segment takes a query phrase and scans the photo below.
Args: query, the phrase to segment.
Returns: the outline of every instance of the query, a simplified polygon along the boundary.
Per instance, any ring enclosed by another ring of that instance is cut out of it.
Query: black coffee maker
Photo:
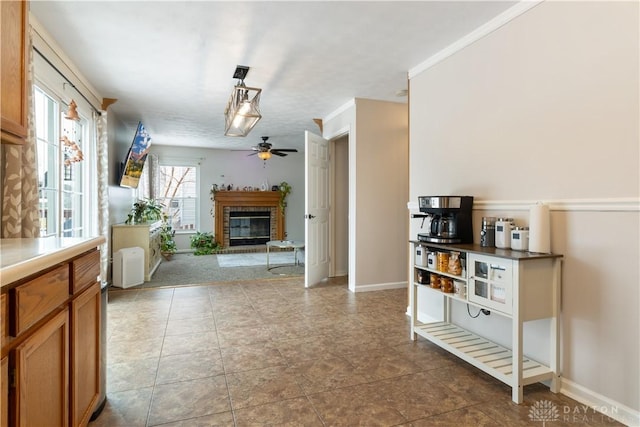
[[[423,242],[440,243],[473,243],[472,218],[473,196],[419,196],[418,199],[420,212],[424,214],[431,220],[427,222],[426,232],[418,233],[418,240]]]

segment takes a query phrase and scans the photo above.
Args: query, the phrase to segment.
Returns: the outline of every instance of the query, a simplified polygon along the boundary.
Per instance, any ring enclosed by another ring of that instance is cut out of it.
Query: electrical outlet
[[[485,309],[481,309],[481,311],[483,314],[488,316],[488,314],[489,316],[491,312],[489,310]]]

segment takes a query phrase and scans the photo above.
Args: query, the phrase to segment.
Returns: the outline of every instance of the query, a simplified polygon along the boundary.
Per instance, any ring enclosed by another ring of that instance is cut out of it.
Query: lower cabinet
[[[98,400],[100,391],[100,335],[101,303],[100,284],[96,282],[71,302],[71,414],[72,426],[87,425]]]
[[[16,409],[14,426],[67,426],[69,422],[68,398],[69,380],[68,370],[69,362],[69,314],[67,308],[47,322],[24,341],[14,350],[15,364],[15,389],[12,395]]]
[[[112,225],[112,257],[114,257],[117,251],[124,248],[135,247],[141,247],[144,251],[144,280],[149,281],[162,260],[160,249],[161,241],[160,235],[162,222],[158,222],[146,224],[116,224]]]
[[[2,288],[1,298],[2,334],[2,391],[0,411],[0,427],[10,426],[15,427],[86,427],[100,397],[101,331],[101,290],[98,278],[100,269],[98,251],[90,251],[59,264],[48,270]]]
[[[0,363],[0,389],[2,394],[0,400],[0,427],[8,427],[8,406],[9,382],[8,357],[3,357]]]

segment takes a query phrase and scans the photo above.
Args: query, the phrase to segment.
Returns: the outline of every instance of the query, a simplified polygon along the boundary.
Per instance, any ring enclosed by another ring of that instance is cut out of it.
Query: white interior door
[[[305,135],[305,288],[325,280],[329,274],[329,165],[329,141],[306,130]]]

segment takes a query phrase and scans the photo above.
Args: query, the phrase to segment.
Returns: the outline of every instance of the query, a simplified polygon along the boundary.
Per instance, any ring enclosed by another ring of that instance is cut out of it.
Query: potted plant
[[[197,232],[191,236],[190,241],[191,248],[195,249],[194,255],[204,255],[216,253],[220,248],[219,243],[215,241],[213,234],[209,232]]]
[[[177,246],[174,240],[175,230],[173,230],[171,225],[165,216],[160,232],[160,249],[161,253],[166,260],[169,261],[177,250]]]
[[[291,185],[289,184],[285,181],[284,181],[279,184],[280,199],[280,206],[282,214],[283,216],[285,213],[285,209],[287,206],[286,198],[291,191],[292,189]]]
[[[163,214],[162,205],[157,203],[154,199],[145,199],[143,200],[139,200],[134,203],[126,221],[125,224],[136,224],[159,221],[163,219]]]

